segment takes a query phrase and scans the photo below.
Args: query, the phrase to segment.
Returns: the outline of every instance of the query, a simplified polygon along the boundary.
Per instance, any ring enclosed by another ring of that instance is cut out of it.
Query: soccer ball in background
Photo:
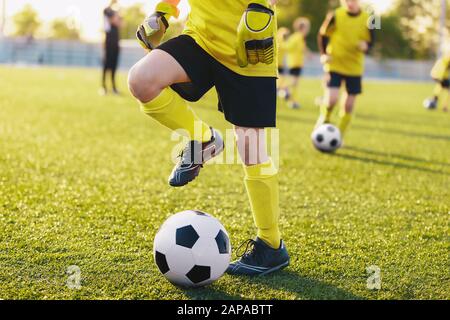
[[[427,98],[429,99],[424,100],[423,105],[425,109],[429,110],[433,110],[437,109],[437,104],[436,100],[432,98]]]
[[[279,98],[283,100],[288,100],[290,97],[291,96],[289,90],[285,88],[281,89],[280,88],[277,92]]]
[[[311,138],[313,143],[316,148],[317,149],[322,152],[326,152],[330,153],[335,151],[341,147],[342,143],[342,139],[340,131],[338,128],[330,124],[325,124],[320,126],[313,131]]]
[[[172,216],[162,225],[155,238],[153,251],[156,264],[159,270],[172,284],[183,287],[199,287],[207,285],[219,279],[224,273],[229,265],[231,257],[231,249],[229,237],[227,232],[221,223],[215,218],[205,213],[196,211],[185,211]]]

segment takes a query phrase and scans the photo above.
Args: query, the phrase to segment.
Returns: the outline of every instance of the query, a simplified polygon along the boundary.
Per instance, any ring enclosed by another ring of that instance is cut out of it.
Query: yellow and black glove
[[[156,48],[161,42],[166,32],[169,27],[169,20],[171,16],[176,18],[180,15],[177,6],[181,0],[166,0],[159,3],[156,8],[155,13],[146,18],[144,22],[138,27],[137,34],[137,38],[140,45],[146,50],[150,51]]]
[[[238,32],[237,55],[238,65],[243,68],[248,66],[250,64],[255,65],[259,63],[270,64],[274,63],[275,51],[275,46],[276,20],[274,11],[270,7],[267,0],[254,0],[249,5],[244,14],[238,27]]]

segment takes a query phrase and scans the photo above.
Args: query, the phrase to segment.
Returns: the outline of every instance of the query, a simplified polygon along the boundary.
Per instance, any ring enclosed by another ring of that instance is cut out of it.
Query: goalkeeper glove
[[[271,64],[274,62],[275,48],[274,49],[275,44],[274,39],[276,26],[275,15],[273,10],[269,8],[267,0],[256,0],[250,3],[244,14],[238,27],[238,34],[237,55],[238,65],[243,68],[251,64],[255,65],[259,63]]]
[[[160,44],[163,37],[169,27],[169,22],[170,17],[178,17],[179,13],[177,6],[180,0],[166,0],[159,3],[156,8],[156,12],[146,18],[144,22],[138,27],[137,34],[137,38],[140,45],[145,49],[150,51],[156,48]]]

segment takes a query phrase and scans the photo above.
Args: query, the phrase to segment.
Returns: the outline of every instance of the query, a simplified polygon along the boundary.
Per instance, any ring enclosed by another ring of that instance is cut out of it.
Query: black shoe
[[[231,263],[226,272],[231,275],[262,276],[282,269],[288,266],[290,262],[290,257],[283,241],[281,241],[280,248],[276,250],[272,248],[259,238],[255,240],[250,240],[243,244],[246,248],[244,253],[239,260]]]
[[[203,143],[194,140],[189,142],[183,151],[180,156],[180,160],[173,170],[171,175],[169,178],[169,184],[173,187],[181,187],[186,185],[197,177],[201,169],[205,163],[220,154],[224,149],[224,144],[223,139],[219,133],[213,129],[211,129],[212,134],[212,138],[209,142]]]

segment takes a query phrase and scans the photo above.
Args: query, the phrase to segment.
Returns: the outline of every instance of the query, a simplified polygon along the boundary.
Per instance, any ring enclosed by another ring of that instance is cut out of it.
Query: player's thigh
[[[338,101],[340,93],[340,89],[343,80],[341,75],[340,75],[336,73],[332,72],[326,75],[326,88],[327,86],[326,94],[326,98],[329,102],[332,105],[336,104]]]
[[[164,51],[156,49],[147,55],[134,65],[130,71],[129,76],[129,80],[130,88],[133,89],[145,87],[154,86],[161,88],[161,89],[177,83],[191,82],[185,71],[177,61],[171,55]]]

